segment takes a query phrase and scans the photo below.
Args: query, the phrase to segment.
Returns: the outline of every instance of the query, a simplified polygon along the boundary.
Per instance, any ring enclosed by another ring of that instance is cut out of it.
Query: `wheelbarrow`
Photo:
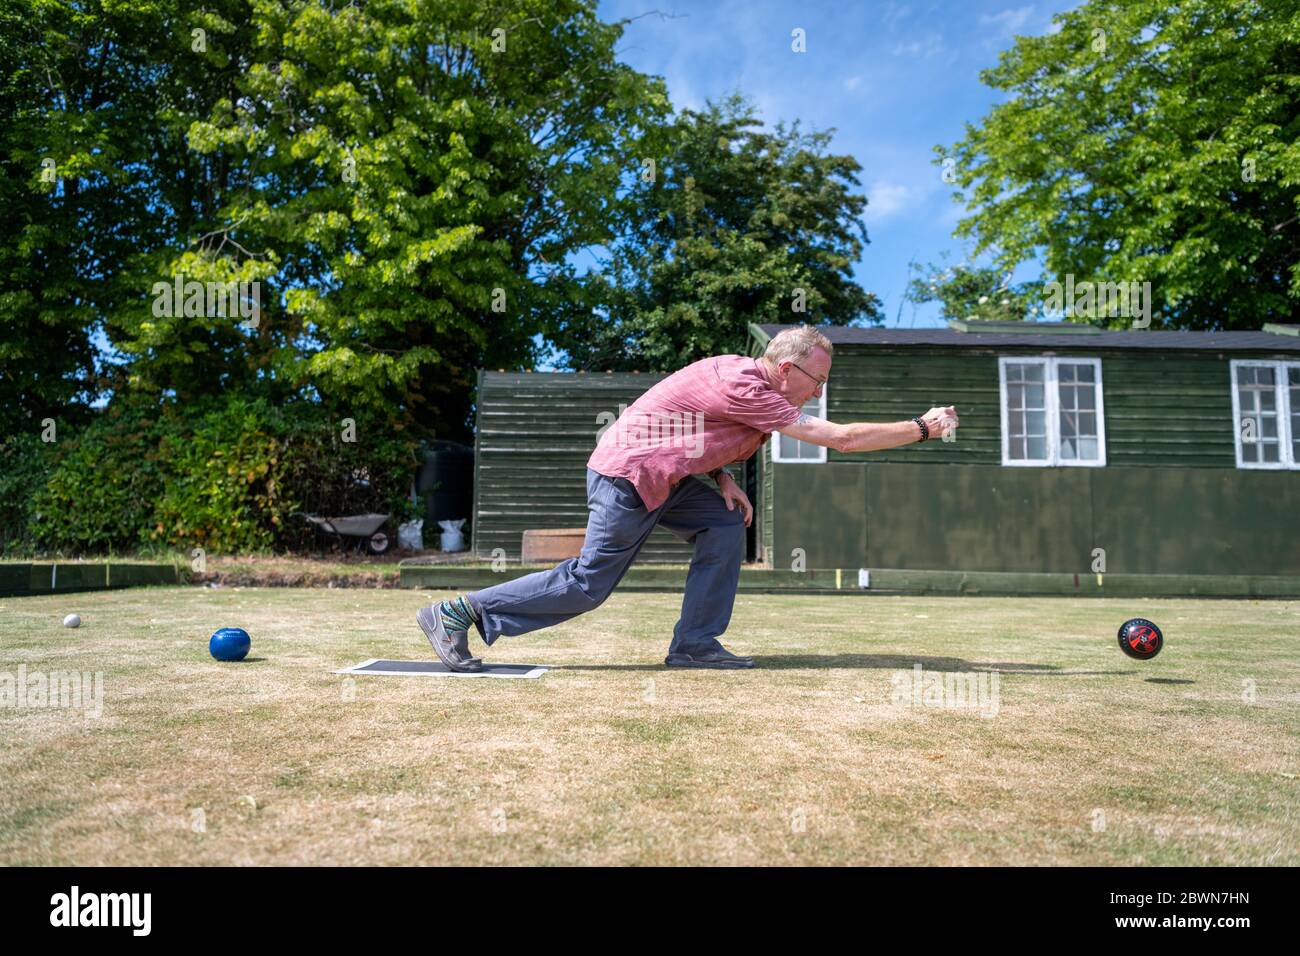
[[[389,550],[392,542],[389,536],[380,529],[389,518],[388,514],[370,514],[335,517],[326,517],[299,512],[295,515],[301,515],[319,532],[333,537],[342,549],[347,546],[344,539],[356,539],[354,549],[376,555],[383,554]]]

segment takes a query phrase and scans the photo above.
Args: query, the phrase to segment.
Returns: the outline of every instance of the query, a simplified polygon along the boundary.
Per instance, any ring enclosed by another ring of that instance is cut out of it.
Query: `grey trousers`
[[[675,627],[669,653],[694,653],[721,648],[717,638],[726,630],[731,617],[745,548],[746,530],[740,506],[730,511],[716,487],[689,476],[679,482],[661,507],[649,512],[629,479],[607,477],[588,468],[587,495],[590,513],[581,556],[569,559],[550,570],[534,573],[466,595],[481,614],[477,627],[484,642],[491,646],[500,635],[513,636],[554,625],[599,607],[619,583],[657,524],[695,546],[686,581],[681,617]]]

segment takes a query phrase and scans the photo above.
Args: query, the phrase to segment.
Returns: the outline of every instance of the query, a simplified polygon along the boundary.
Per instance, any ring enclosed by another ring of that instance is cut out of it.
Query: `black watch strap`
[[[922,418],[918,417],[913,417],[911,420],[919,426],[921,433],[921,437],[920,441],[924,442],[929,439],[930,435],[928,427]]]

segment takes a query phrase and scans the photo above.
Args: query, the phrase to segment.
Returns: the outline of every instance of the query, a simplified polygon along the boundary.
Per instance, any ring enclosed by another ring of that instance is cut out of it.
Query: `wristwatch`
[[[728,471],[723,466],[708,473],[708,476],[717,483],[720,482],[721,475],[725,474],[734,480],[734,476]]]

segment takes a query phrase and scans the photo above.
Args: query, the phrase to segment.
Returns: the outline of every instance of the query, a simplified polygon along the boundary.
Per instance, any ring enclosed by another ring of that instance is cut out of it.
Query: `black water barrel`
[[[425,503],[423,532],[426,541],[436,541],[441,531],[437,523],[441,520],[472,519],[474,452],[471,446],[449,441],[433,441],[426,444],[423,453],[423,462],[417,472],[416,493]],[[462,529],[468,542],[470,524],[468,520]]]

